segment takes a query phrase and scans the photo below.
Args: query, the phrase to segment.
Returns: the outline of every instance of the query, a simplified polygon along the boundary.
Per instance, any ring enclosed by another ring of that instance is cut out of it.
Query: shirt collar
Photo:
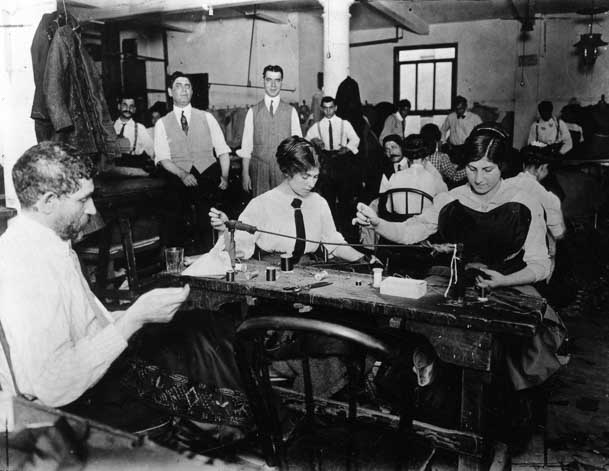
[[[180,120],[182,111],[184,111],[185,117],[189,120],[191,113],[192,107],[190,103],[189,104],[182,108],[174,104],[173,110],[176,117],[177,117],[178,121]]]
[[[397,118],[400,122],[404,121],[404,119],[400,113],[399,111],[395,113],[395,114]]]
[[[14,223],[23,237],[34,241],[39,248],[44,251],[51,251],[60,253],[63,255],[69,255],[71,248],[71,242],[61,239],[54,230],[46,226],[27,215],[27,212],[21,212],[15,219]]]
[[[134,121],[133,118],[128,119],[130,120],[124,121],[122,121],[119,117],[116,121],[116,124],[120,126],[122,126],[122,124],[124,124],[128,125],[135,122]]]
[[[275,97],[269,97],[269,96],[265,94],[264,99],[265,105],[267,108],[267,110],[270,106],[270,103],[273,102],[275,110],[276,112],[276,107],[278,106],[280,99],[280,95],[278,95]]]

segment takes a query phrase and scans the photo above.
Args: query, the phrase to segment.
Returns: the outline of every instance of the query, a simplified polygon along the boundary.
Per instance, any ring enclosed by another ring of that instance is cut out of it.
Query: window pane
[[[414,108],[415,104],[415,76],[416,64],[409,64],[405,65],[400,65],[400,88],[399,99],[409,99],[413,105]]]
[[[434,81],[433,79],[434,63],[424,63],[422,64],[418,64],[418,75],[417,80],[418,84],[417,95],[417,110],[429,110],[433,109],[433,93]]]
[[[451,109],[452,72],[452,62],[441,62],[436,64],[435,96],[435,109]]]
[[[435,59],[451,59],[455,58],[455,47],[438,48],[407,49],[399,51],[398,60],[400,62],[404,62]]]

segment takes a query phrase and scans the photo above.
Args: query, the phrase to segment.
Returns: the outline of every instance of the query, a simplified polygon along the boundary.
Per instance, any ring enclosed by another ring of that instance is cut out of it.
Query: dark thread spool
[[[291,257],[287,255],[283,254],[282,256],[281,254],[281,271],[285,272],[289,272],[293,271],[293,261]]]
[[[270,281],[272,282],[276,281],[276,268],[274,267],[266,267],[266,281]]]
[[[225,277],[226,281],[231,282],[233,282],[235,279],[235,274],[234,270],[228,270]]]

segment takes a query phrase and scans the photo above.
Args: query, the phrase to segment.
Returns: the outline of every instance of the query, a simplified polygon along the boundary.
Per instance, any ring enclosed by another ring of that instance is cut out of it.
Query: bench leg
[[[464,368],[462,371],[461,394],[461,401],[460,426],[461,430],[475,432],[483,435],[485,420],[485,405],[484,382],[481,372]],[[474,471],[486,469],[484,458],[477,458],[465,455],[459,455],[458,471]]]

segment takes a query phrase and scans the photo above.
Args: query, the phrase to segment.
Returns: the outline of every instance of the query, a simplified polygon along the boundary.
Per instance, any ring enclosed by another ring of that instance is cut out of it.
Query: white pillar
[[[8,207],[19,207],[10,176],[13,165],[25,150],[36,143],[34,128],[34,122],[30,117],[34,93],[34,83],[30,47],[38,24],[43,14],[55,11],[57,4],[56,0],[3,0],[0,12],[0,74],[0,162],[4,168],[6,203]]]
[[[323,49],[324,59],[324,94],[330,96],[335,96],[337,89],[340,84],[349,74],[349,22],[350,16],[349,9],[355,0],[319,0],[323,7],[324,11],[322,15],[323,21],[323,27],[324,45]]]

